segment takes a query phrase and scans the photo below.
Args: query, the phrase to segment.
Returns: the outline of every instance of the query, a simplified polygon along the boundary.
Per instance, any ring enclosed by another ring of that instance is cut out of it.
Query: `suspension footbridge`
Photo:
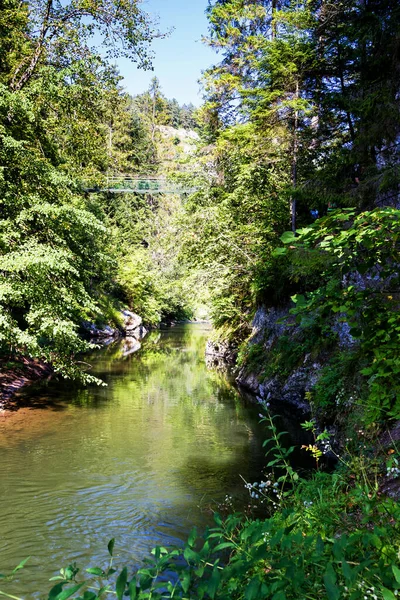
[[[86,183],[84,185],[84,191],[91,193],[101,192],[118,193],[158,194],[191,194],[197,191],[198,187],[185,183],[181,183],[170,181],[165,178],[144,176],[127,176],[123,175],[107,177],[103,184],[93,185]]]

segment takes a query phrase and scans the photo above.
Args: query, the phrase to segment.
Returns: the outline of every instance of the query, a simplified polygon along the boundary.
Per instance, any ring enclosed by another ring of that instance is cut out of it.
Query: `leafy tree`
[[[1,213],[0,229],[1,235],[0,250],[2,257],[1,265],[0,300],[1,313],[0,344],[1,351],[11,354],[19,352],[44,359],[52,364],[66,376],[75,376],[79,373],[72,359],[76,352],[86,349],[88,345],[77,336],[79,321],[97,313],[95,296],[109,274],[109,264],[102,239],[105,231],[104,225],[89,211],[83,198],[73,193],[72,181],[43,158],[39,149],[29,144],[35,137],[33,118],[34,106],[27,99],[8,91],[3,85],[0,109],[0,158],[3,169],[0,183]],[[15,136],[12,126],[6,127],[9,113],[13,114],[13,124],[17,131]],[[19,135],[18,124],[24,123],[24,139]]]
[[[83,58],[90,52],[89,44],[94,33],[98,32],[102,37],[103,47],[107,48],[107,57],[124,56],[136,62],[143,68],[151,68],[151,56],[148,51],[148,45],[154,37],[161,35],[145,17],[135,1],[127,0],[119,1],[111,0],[62,2],[55,0],[30,0],[28,4],[29,12],[29,22],[28,33],[32,47],[31,54],[23,57],[14,67],[12,75],[11,88],[15,91],[22,89],[30,80],[43,61],[65,66]]]

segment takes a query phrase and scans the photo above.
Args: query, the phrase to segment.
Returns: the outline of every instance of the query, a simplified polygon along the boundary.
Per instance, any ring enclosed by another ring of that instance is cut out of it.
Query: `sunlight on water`
[[[33,556],[17,581],[7,587],[7,591],[25,595],[49,590],[48,578],[69,561],[74,559],[83,567],[105,564],[107,540],[116,537],[117,564],[138,565],[155,544],[178,543],[194,525],[203,526],[211,521],[211,509],[229,493],[244,489],[238,474],[254,477],[262,463],[261,434],[257,421],[257,410],[244,405],[237,392],[223,376],[206,368],[204,354],[208,331],[204,325],[186,325],[150,335],[139,352],[122,359],[119,346],[115,345],[92,356],[93,372],[108,383],[107,387],[76,388],[69,382],[53,382],[25,395],[23,409],[0,414],[1,511],[0,516],[0,572],[7,572],[28,555]]]

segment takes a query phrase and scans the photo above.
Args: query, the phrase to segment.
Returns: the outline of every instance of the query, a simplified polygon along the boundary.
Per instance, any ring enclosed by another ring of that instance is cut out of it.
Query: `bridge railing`
[[[194,193],[198,188],[194,186],[190,186],[169,181],[163,178],[149,177],[109,176],[106,180],[105,185],[99,186],[91,186],[88,184],[85,185],[85,190],[89,192],[104,191],[115,193],[141,193],[145,194],[164,193],[180,194],[185,193]]]

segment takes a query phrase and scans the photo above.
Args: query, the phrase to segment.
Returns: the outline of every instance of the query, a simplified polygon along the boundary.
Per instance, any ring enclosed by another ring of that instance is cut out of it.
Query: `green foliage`
[[[238,354],[237,363],[240,366],[246,365],[247,368],[252,372],[258,373],[260,369],[266,358],[266,352],[263,343],[258,343],[248,344],[246,340],[241,346],[240,350]]]
[[[173,288],[178,288],[180,282],[162,280],[162,275],[154,269],[154,265],[147,250],[142,248],[131,252],[130,256],[124,258],[120,268],[119,281],[125,292],[130,305],[141,315],[145,323],[155,325],[170,314],[176,318],[189,316],[185,311],[183,304],[183,299],[179,297],[179,291]]]
[[[0,160],[3,168],[0,186],[2,217],[0,224],[0,251],[2,255],[2,265],[0,287],[0,348],[3,353],[23,352],[50,362],[66,376],[75,376],[78,372],[72,360],[74,354],[89,347],[77,335],[78,322],[97,311],[92,292],[109,270],[101,239],[105,231],[104,225],[86,208],[85,202],[71,191],[71,181],[41,157],[39,153],[27,140],[19,139],[18,121],[30,123],[35,109],[27,98],[10,92],[3,88],[0,114],[4,124],[11,110],[17,123],[0,127]],[[29,129],[24,133],[29,140]]]
[[[298,251],[326,255],[331,258],[320,273],[321,283],[314,291],[293,297],[296,303],[293,311],[303,329],[318,323],[324,336],[335,337],[335,322],[348,324],[363,365],[361,374],[365,376],[367,415],[370,420],[377,420],[389,417],[396,417],[399,413],[398,399],[399,395],[398,381],[399,364],[395,356],[399,338],[400,328],[396,307],[398,282],[398,260],[399,210],[389,208],[356,214],[351,211],[339,212],[320,220],[314,225],[302,231],[294,243],[292,252],[295,256]],[[293,260],[293,273],[299,261]]]
[[[212,188],[194,198],[189,207],[194,224],[192,237],[187,243],[193,263],[207,260],[215,323],[220,327],[231,321],[235,335],[246,336],[246,321],[241,315],[252,315],[257,300],[270,305],[287,297],[287,293],[302,293],[319,287],[319,276],[327,270],[333,254],[312,252],[305,245],[288,260],[283,249],[276,249],[278,236],[292,223],[292,230],[312,222],[311,208],[321,215],[328,215],[332,206],[355,206],[362,209],[394,203],[398,194],[399,172],[399,127],[398,76],[390,66],[397,59],[399,12],[388,0],[379,0],[373,7],[351,0],[339,6],[322,3],[227,0],[214,0],[208,6],[209,32],[206,42],[219,52],[220,62],[206,71],[204,81],[207,100],[200,112],[207,152],[206,174]],[[273,251],[280,261],[269,259]]]
[[[153,126],[158,125],[166,125],[175,128],[182,128],[190,130],[194,130],[198,127],[195,115],[195,107],[191,104],[181,106],[175,98],[171,100],[167,99],[162,92],[158,78],[154,77],[147,92],[135,96],[133,100],[136,108],[143,116],[146,122],[151,123]]]
[[[289,231],[280,238],[286,245],[274,252],[264,278],[264,297],[277,301],[275,290],[279,289],[280,300],[284,302],[292,301],[291,317],[286,322],[287,333],[276,340],[264,358],[264,376],[289,375],[308,355],[322,361],[324,365],[314,389],[313,398],[316,407],[323,408],[325,416],[334,414],[339,409],[349,411],[354,406],[362,406],[367,421],[384,423],[387,418],[397,418],[399,412],[398,402],[399,364],[396,357],[400,328],[398,317],[399,211],[391,208],[360,212],[350,209],[337,211],[298,231],[296,237]],[[294,318],[297,326],[291,329]]]
[[[280,192],[285,185],[285,175],[280,166],[271,171],[259,155],[275,156],[281,151],[267,140],[255,137],[253,128],[248,125],[241,125],[228,131],[220,139],[211,157],[207,157],[208,161],[213,160],[224,172],[225,181],[223,185],[215,181],[212,187],[206,181],[200,191],[189,199],[185,206],[186,212],[183,218],[181,257],[190,270],[199,274],[198,278],[211,292],[211,316],[216,327],[228,329],[241,340],[247,334],[248,316],[252,312],[257,291],[257,278],[284,228],[286,200]]]
[[[361,352],[355,350],[351,351],[343,351],[338,354],[333,355],[327,362],[322,369],[314,389],[314,398],[317,407],[323,407],[328,413],[330,408],[336,410],[344,410],[347,401],[351,402],[360,394],[362,387],[362,379],[359,375],[359,381],[357,381],[357,375],[363,363],[363,357]]]
[[[116,258],[109,233],[104,205],[83,196],[77,179],[88,177],[100,180],[107,167],[123,168],[133,146],[136,133],[130,126],[129,101],[118,86],[119,76],[111,66],[88,49],[88,40],[96,32],[104,35],[110,55],[118,53],[135,58],[144,66],[149,66],[148,44],[157,33],[135,2],[79,2],[58,4],[44,1],[20,3],[4,0],[1,4],[0,30],[1,34],[0,125],[0,353],[5,355],[22,354],[48,362],[65,377],[80,377],[87,381],[96,379],[81,372],[73,358],[90,347],[79,335],[79,328],[83,320],[105,321],[99,305],[106,306],[104,296],[112,290]],[[120,122],[119,136],[113,121],[111,116]],[[115,309],[109,317],[115,319]]]
[[[310,329],[305,336],[302,331],[292,335],[288,334],[280,336],[273,345],[264,364],[263,377],[269,377],[277,375],[282,378],[288,377],[291,372],[302,364],[306,354],[316,355],[317,346],[319,350],[324,343],[320,339],[320,331],[316,328]]]

